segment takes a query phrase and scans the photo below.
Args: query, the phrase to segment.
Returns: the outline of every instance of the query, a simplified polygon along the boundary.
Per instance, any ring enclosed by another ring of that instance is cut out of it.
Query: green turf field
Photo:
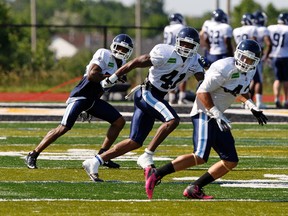
[[[255,124],[233,124],[233,131],[240,160],[238,167],[234,171],[204,188],[207,194],[215,196],[215,200],[207,201],[189,200],[181,195],[186,186],[206,171],[209,166],[218,160],[217,155],[212,150],[210,159],[207,164],[192,168],[165,177],[160,185],[155,188],[153,200],[148,200],[145,193],[143,172],[136,164],[137,157],[143,152],[144,147],[129,153],[116,159],[122,168],[116,170],[100,167],[99,174],[106,181],[102,183],[92,183],[81,166],[82,161],[94,155],[98,150],[105,135],[108,124],[94,121],[90,124],[86,123],[77,123],[73,129],[54,143],[40,155],[37,170],[29,170],[25,165],[23,159],[26,154],[36,146],[41,139],[51,128],[55,127],[58,123],[4,123],[0,123],[0,152],[1,156],[0,165],[0,215],[121,215],[230,215],[268,215],[288,215],[288,124],[269,124],[262,127]],[[191,140],[192,126],[188,124],[180,124],[178,128],[170,135],[158,149],[155,158],[155,166],[161,166],[179,155],[192,152],[192,144]],[[117,141],[127,138],[130,126],[128,122]],[[155,132],[154,129],[146,142],[146,146]]]

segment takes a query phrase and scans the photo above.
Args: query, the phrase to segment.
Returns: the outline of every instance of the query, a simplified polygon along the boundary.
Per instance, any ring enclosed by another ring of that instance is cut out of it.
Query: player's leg
[[[218,126],[214,124],[210,126],[208,122],[208,116],[202,113],[192,117],[192,121],[194,128],[193,133],[194,153],[182,155],[177,157],[176,159],[169,163],[159,168],[155,168],[147,167],[144,172],[146,182],[145,186],[147,195],[149,199],[152,199],[154,187],[158,184],[156,183],[165,176],[172,173],[183,170],[187,168],[205,163],[208,159],[213,141],[214,140],[213,135],[213,127]],[[203,137],[202,134],[207,134],[207,136]],[[209,130],[211,131],[209,134]]]
[[[219,178],[223,176],[233,169],[233,168],[237,166],[238,162],[238,158],[235,146],[235,142],[233,137],[230,131],[226,132],[220,132],[219,128],[215,128],[216,137],[214,137],[215,143],[213,147],[220,157],[221,161],[218,162],[211,166],[206,173],[201,176],[184,190],[183,195],[188,198],[209,199],[213,198],[212,196],[208,196],[202,191],[203,187],[209,184]]]
[[[94,101],[95,102],[92,107],[91,106],[87,112],[97,118],[99,118],[106,121],[110,123],[110,125],[108,129],[100,150],[99,150],[98,154],[101,154],[109,149],[115,141],[119,135],[125,124],[125,120],[118,110],[116,109],[110,104],[103,100],[99,99]],[[103,165],[108,167],[111,168],[118,168],[121,166],[120,165],[110,160],[107,160]]]
[[[266,107],[262,100],[263,88],[263,65],[262,61],[258,64],[256,72],[253,78],[254,85],[253,87],[254,97],[255,95],[256,106],[260,109],[265,109]]]
[[[33,169],[37,168],[36,162],[38,157],[40,153],[44,150],[51,144],[54,142],[72,128],[80,113],[88,107],[89,105],[86,100],[79,100],[68,104],[68,106],[67,106],[60,125],[57,127],[49,131],[41,141],[37,147],[27,155],[25,159],[25,163],[26,163],[28,168]]]
[[[179,105],[188,104],[188,101],[184,98],[186,98],[186,86],[187,82],[185,80],[184,82],[180,83],[179,87],[179,91],[178,102]]]
[[[138,159],[136,163],[144,169],[148,166],[154,166],[153,157],[154,153],[156,149],[171,132],[179,125],[180,119],[175,110],[170,106],[168,102],[163,99],[163,96],[160,96],[155,93],[150,93],[152,92],[147,91],[143,98],[139,104],[139,107],[147,114],[147,119],[157,119],[163,122],[161,126],[157,129],[156,133],[153,137],[145,151]]]

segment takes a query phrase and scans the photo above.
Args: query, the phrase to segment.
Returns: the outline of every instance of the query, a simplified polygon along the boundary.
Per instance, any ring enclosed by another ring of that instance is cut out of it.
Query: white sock
[[[171,92],[169,92],[169,102],[172,103],[175,101],[176,97],[175,93]]]
[[[186,92],[180,91],[179,94],[179,99],[181,102],[184,98],[185,100],[186,94]]]
[[[155,153],[149,150],[150,149],[145,148],[145,153],[147,153],[149,155],[153,156],[154,154]]]
[[[260,94],[255,94],[256,104],[261,104],[262,102],[262,95]]]
[[[95,160],[99,162],[101,166],[102,165],[104,164],[104,161],[98,153],[95,157]]]

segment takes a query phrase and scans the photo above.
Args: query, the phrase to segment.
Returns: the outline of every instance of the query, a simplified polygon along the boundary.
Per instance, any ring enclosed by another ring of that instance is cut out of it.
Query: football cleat
[[[38,153],[35,155],[36,152],[29,152],[25,159],[25,162],[28,168],[31,169],[37,169],[36,160],[37,162],[37,156],[39,155]]]
[[[100,164],[97,160],[93,158],[94,159],[89,159],[85,160],[82,164],[82,166],[91,180],[95,182],[103,182],[103,180],[99,178],[98,171],[98,167],[99,169]]]
[[[187,197],[189,199],[213,199],[213,196],[206,195],[204,192],[202,188],[201,188],[197,185],[190,185],[188,186],[187,186],[183,193],[183,196]]]
[[[116,168],[114,169],[120,168],[120,165],[116,163],[111,160],[107,160],[109,161],[105,161],[103,165],[104,166],[108,167],[109,168]]]
[[[153,168],[149,167],[144,169],[145,180],[146,180],[145,184],[145,188],[147,196],[150,199],[152,199],[153,195],[153,192],[156,185],[158,185],[161,178],[160,176],[157,176],[157,172],[156,168]]]
[[[277,102],[276,100],[275,105],[277,109],[281,109],[282,107],[281,103],[278,101]]]

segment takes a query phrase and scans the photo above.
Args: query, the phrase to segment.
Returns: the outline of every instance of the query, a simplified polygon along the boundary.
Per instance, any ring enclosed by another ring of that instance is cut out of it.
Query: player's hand
[[[108,77],[101,81],[101,85],[103,89],[107,89],[113,87],[116,83],[118,79],[117,75],[115,74],[111,75],[110,77]]]
[[[259,125],[263,125],[262,126],[265,124],[267,124],[268,118],[262,113],[264,112],[255,108],[252,108],[251,111],[254,116],[258,121]]]
[[[92,115],[91,115],[85,111],[84,111],[80,113],[79,117],[80,117],[82,122],[88,121],[88,123],[90,123],[92,119]]]
[[[220,130],[226,132],[226,131],[230,131],[232,128],[231,124],[230,126],[231,121],[224,116],[224,115],[221,111],[220,112],[216,106],[213,106],[208,112],[210,113],[210,117],[215,119],[217,123]]]
[[[268,124],[267,123],[268,118],[263,114],[263,111],[259,110],[256,106],[251,99],[245,101],[245,105],[246,105],[249,110],[250,108],[250,110],[254,116],[258,121],[259,124],[263,126],[264,124]]]
[[[119,83],[120,82],[123,83],[127,82],[127,76],[125,75],[121,76],[118,78]]]
[[[211,64],[210,63],[207,59],[206,57],[200,56],[199,60],[198,58],[198,63],[206,70],[208,70]]]

